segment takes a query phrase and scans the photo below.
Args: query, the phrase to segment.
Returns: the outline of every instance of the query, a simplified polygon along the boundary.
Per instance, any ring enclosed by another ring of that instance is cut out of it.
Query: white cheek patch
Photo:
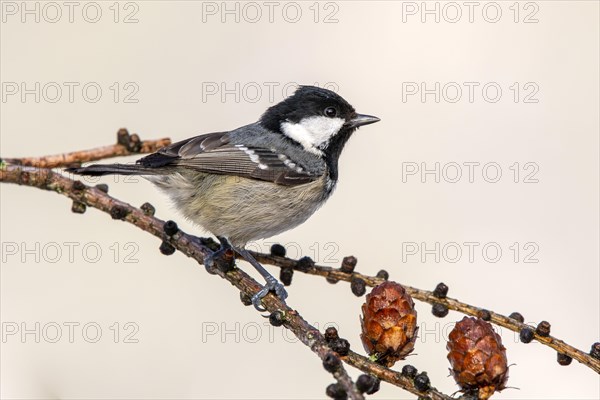
[[[318,155],[323,154],[319,147],[328,141],[339,132],[345,121],[343,118],[330,118],[323,116],[315,116],[302,119],[299,123],[283,122],[281,125],[281,129],[284,134],[294,140],[303,145],[306,150]]]

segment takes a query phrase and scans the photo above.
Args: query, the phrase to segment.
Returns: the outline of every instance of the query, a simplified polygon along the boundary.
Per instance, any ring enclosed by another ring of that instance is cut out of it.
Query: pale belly
[[[201,173],[189,173],[162,176],[146,177],[168,194],[183,215],[215,235],[228,238],[234,246],[244,246],[247,242],[263,238],[267,238],[298,226],[311,216],[324,202],[329,196],[331,190],[325,190],[326,177],[307,184],[295,186],[281,186],[266,182],[238,177],[221,175],[208,175]]]

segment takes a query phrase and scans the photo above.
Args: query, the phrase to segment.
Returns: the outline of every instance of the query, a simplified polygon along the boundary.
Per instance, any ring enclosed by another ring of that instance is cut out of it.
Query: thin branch
[[[202,265],[207,256],[213,255],[213,251],[201,244],[198,239],[181,231],[172,236],[168,236],[164,230],[165,222],[129,204],[116,199],[97,188],[87,186],[78,181],[74,181],[48,169],[18,166],[14,165],[4,165],[0,172],[0,182],[20,184],[56,192],[70,198],[75,202],[96,208],[111,215],[115,219],[119,219],[128,222],[166,242],[189,257],[194,259]],[[334,354],[317,328],[312,326],[296,311],[292,309],[275,296],[269,294],[263,300],[263,306],[270,312],[281,311],[284,317],[284,326],[289,329],[307,346],[323,360],[330,354]],[[211,271],[228,281],[245,295],[250,297],[257,293],[261,288],[259,284],[242,270],[236,268],[226,273],[216,269]],[[346,391],[351,399],[364,400],[363,396],[357,389],[342,365],[332,375]],[[405,382],[390,382],[414,393],[414,385],[404,385]]]
[[[93,207],[109,214],[115,219],[124,220],[168,243],[184,254],[203,265],[205,258],[214,254],[210,248],[201,244],[197,238],[181,231],[170,237],[164,231],[165,222],[137,208],[110,196],[98,188],[86,186],[79,181],[74,181],[48,169],[5,165],[0,171],[0,182],[19,184],[57,192],[87,206]],[[269,294],[263,300],[263,304],[269,312],[282,311],[284,316],[284,326],[289,329],[307,346],[323,360],[332,352],[319,330],[305,321],[297,311],[292,309],[275,296]],[[362,356],[350,351],[348,356],[340,357],[344,362],[409,392],[423,396],[429,396],[435,400],[448,400],[452,397],[442,394],[433,388],[425,392],[418,391],[411,380]],[[251,297],[262,288],[257,282],[243,271],[236,268],[226,273],[216,270],[211,271],[227,280],[245,295]],[[364,399],[363,395],[357,391],[351,379],[342,367],[332,375],[341,384],[352,399]]]
[[[348,355],[342,358],[343,361],[352,366],[364,372],[372,375],[382,380],[402,388],[411,393],[420,396],[426,396],[433,400],[460,400],[444,394],[433,388],[430,389],[426,392],[422,392],[416,389],[413,383],[412,379],[404,376],[400,373],[372,361],[368,358],[351,351],[350,351]]]
[[[39,157],[30,157],[14,159],[4,159],[4,162],[14,165],[30,166],[40,168],[53,168],[80,165],[81,163],[116,157],[155,152],[159,149],[172,143],[169,138],[154,140],[141,141],[137,134],[129,135],[126,129],[121,129],[117,134],[117,143],[113,145],[68,153]]]
[[[518,333],[524,328],[531,328],[534,333],[534,339],[543,344],[552,348],[558,352],[567,355],[600,374],[600,360],[576,348],[553,336],[543,336],[537,333],[535,328],[498,313],[477,307],[452,298],[438,298],[430,291],[415,288],[402,284],[407,292],[415,299],[432,304],[440,303],[451,309],[470,316],[480,317],[485,313],[489,313],[489,321]],[[262,253],[250,252],[259,262],[284,268],[291,268],[308,274],[321,276],[333,280],[350,281],[356,278],[364,280],[367,285],[373,287],[383,283],[385,279],[361,274],[356,272],[346,273],[339,269],[316,265],[308,267],[304,265],[298,269],[298,261],[284,257],[280,257]]]
[[[123,207],[127,210],[127,216],[123,219],[166,241],[185,254],[201,263],[212,251],[182,232],[171,238],[166,236],[162,228],[162,221],[145,215],[142,211],[115,199],[94,188],[85,187],[86,196],[82,199],[65,188],[74,185],[74,181],[45,170],[37,171],[21,169],[6,165],[0,177],[0,181],[22,184],[59,192],[77,201],[110,213],[114,206]],[[442,304],[451,309],[465,314],[480,317],[486,314],[491,322],[516,332],[528,327],[533,330],[535,340],[577,360],[600,374],[600,361],[552,336],[543,336],[537,333],[534,328],[503,315],[461,302],[455,299],[435,297],[432,292],[403,285],[413,298],[432,304]],[[141,142],[136,135],[129,135],[125,129],[118,132],[118,144],[91,150],[48,157],[17,159],[4,159],[8,164],[53,167],[79,164],[83,162],[145,152],[151,152],[170,143],[169,139]],[[267,296],[264,300],[265,305],[269,311],[284,310],[287,319],[284,326],[293,331],[299,339],[322,358],[331,352],[318,330],[307,323],[295,311],[290,309],[273,296]],[[375,286],[383,282],[383,279],[356,273],[346,273],[338,269],[314,265],[307,268],[305,264],[299,269],[299,261],[287,258],[252,252],[260,262],[280,267],[286,267],[310,274],[336,280],[350,281],[356,278],[362,279],[368,286]],[[425,393],[417,391],[410,379],[404,377],[399,373],[379,365],[351,351],[348,356],[340,357],[346,363],[415,394],[427,395],[434,399],[449,399],[450,397],[438,392],[433,389]],[[228,280],[244,293],[251,296],[261,287],[242,271],[236,269],[226,274],[218,274]],[[356,395],[349,388],[355,388],[344,370],[336,379],[346,388],[351,395]],[[56,179],[64,179],[61,185],[56,186]],[[88,193],[95,193],[90,199]],[[150,218],[150,223],[144,218]]]

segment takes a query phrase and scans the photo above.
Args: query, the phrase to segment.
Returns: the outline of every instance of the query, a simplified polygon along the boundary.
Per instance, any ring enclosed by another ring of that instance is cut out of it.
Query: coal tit
[[[223,245],[231,245],[233,249],[256,268],[266,280],[266,286],[252,299],[255,307],[262,311],[261,300],[272,289],[283,301],[288,296],[283,286],[258,263],[244,247],[248,242],[273,236],[297,226],[305,221],[329,198],[338,180],[338,159],[348,139],[358,127],[380,121],[376,116],[358,114],[348,102],[332,91],[312,86],[300,86],[293,95],[268,109],[257,122],[231,131],[204,134],[172,144],[131,164],[92,165],[67,170],[78,174],[99,176],[110,174],[141,175],[164,191],[174,202],[176,207],[183,215],[217,236]]]

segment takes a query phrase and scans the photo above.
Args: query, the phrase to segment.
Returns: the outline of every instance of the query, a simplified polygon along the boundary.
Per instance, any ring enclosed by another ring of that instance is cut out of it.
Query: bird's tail
[[[74,167],[65,169],[66,172],[82,175],[94,176],[113,175],[113,174],[120,175],[152,175],[159,174],[160,170],[145,167],[140,165],[128,164],[95,164],[85,167]]]

